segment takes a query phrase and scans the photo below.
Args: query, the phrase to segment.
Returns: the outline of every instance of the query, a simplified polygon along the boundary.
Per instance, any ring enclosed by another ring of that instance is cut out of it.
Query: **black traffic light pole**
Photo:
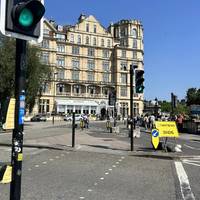
[[[75,130],[76,126],[75,121],[75,112],[73,112],[73,113],[72,117],[73,115],[72,120],[72,146],[74,149],[75,145]]]
[[[11,162],[13,170],[12,171],[12,179],[10,187],[10,200],[20,200],[21,196],[21,181],[22,171],[23,149],[23,137],[24,125],[25,103],[25,84],[26,62],[26,46],[27,42],[25,40],[17,39],[16,40],[16,59],[15,80],[15,97],[16,101],[15,110],[15,127],[13,131],[12,140],[12,149]]]
[[[130,135],[130,139],[131,151],[135,150],[134,149],[134,145],[133,142],[134,144],[133,137],[133,81],[134,69],[132,65],[130,65],[130,112],[131,126]]]

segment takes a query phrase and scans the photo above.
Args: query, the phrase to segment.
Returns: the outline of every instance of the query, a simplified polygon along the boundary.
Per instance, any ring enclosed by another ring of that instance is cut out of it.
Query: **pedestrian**
[[[84,127],[84,121],[82,117],[80,120],[80,127],[83,131]]]
[[[144,125],[146,130],[148,129],[148,126],[149,120],[147,115],[145,115],[143,121],[144,121]]]
[[[183,128],[183,120],[184,118],[182,114],[178,115],[178,116],[176,120],[177,125],[179,133],[180,132],[182,132]]]

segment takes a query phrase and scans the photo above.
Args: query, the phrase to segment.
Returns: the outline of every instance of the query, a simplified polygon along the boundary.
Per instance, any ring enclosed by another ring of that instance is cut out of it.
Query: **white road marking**
[[[121,159],[125,159],[126,158],[122,156]]]
[[[59,157],[60,156],[56,156],[57,160]]]
[[[80,199],[84,199],[86,198],[82,196],[80,197],[78,198]]]
[[[110,168],[109,171],[112,171],[112,168]]]
[[[43,162],[41,163],[43,164],[47,164],[47,162],[45,161]]]
[[[184,200],[195,200],[194,194],[192,193],[190,185],[187,174],[186,173],[181,162],[179,161],[175,161],[175,166],[177,173],[180,184],[181,189],[181,193]]]
[[[38,166],[40,165],[35,165],[36,168],[40,167]]]
[[[194,150],[200,150],[200,148],[197,148],[184,144],[184,146]]]
[[[62,158],[64,155],[65,154],[61,154]]]
[[[29,168],[28,171],[31,171],[33,169]]]
[[[95,186],[99,184],[95,182],[94,184]]]
[[[115,166],[117,165],[112,165],[113,168],[117,167]]]
[[[88,192],[92,192],[93,190],[92,189],[88,189]]]
[[[200,167],[200,162],[199,158],[193,158],[189,159],[183,159],[182,161],[183,163],[191,165]]]
[[[121,162],[123,160],[120,159],[117,161]]]
[[[53,161],[55,159],[50,158],[49,161]]]
[[[104,180],[104,177],[101,177],[100,180]]]
[[[116,162],[116,164],[119,164],[119,162]]]
[[[106,172],[105,175],[108,175],[109,173],[110,172]]]

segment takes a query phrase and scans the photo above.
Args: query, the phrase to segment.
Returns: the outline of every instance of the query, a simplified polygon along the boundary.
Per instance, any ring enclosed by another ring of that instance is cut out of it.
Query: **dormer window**
[[[97,30],[96,29],[96,25],[94,25],[94,32],[95,34]]]
[[[89,32],[89,24],[86,24],[86,32]]]

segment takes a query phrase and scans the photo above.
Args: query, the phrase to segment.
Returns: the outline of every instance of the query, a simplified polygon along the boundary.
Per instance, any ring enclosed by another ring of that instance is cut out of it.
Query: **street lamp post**
[[[55,108],[55,94],[56,96],[55,92],[55,88],[56,84],[55,85],[56,75],[59,73],[55,72],[54,75],[54,84],[53,97],[53,110],[52,108],[53,113],[52,124],[54,124]]]

